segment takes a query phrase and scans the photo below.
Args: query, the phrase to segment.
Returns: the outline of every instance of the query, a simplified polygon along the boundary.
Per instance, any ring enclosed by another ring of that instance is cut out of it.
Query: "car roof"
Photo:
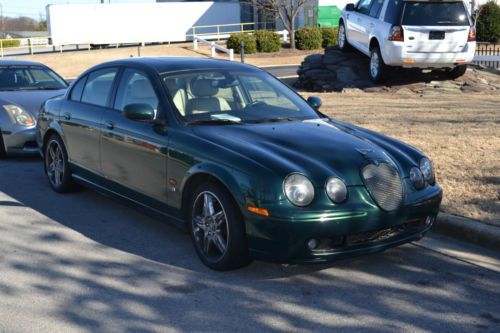
[[[41,63],[33,61],[25,60],[7,60],[4,59],[0,60],[0,66],[40,66],[47,67]]]
[[[101,67],[118,66],[129,66],[138,65],[144,67],[148,67],[159,73],[163,73],[187,70],[208,69],[221,69],[255,71],[262,71],[256,67],[238,62],[226,60],[222,60],[206,58],[188,57],[140,57],[138,58],[129,58],[103,63],[92,68],[91,70]]]

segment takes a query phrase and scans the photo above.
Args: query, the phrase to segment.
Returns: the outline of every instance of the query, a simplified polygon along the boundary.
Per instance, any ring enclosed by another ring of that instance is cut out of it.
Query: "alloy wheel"
[[[206,258],[212,261],[218,261],[225,255],[227,248],[229,236],[229,232],[227,216],[220,200],[212,192],[204,191],[199,194],[196,198],[193,205],[192,220],[192,230],[196,244]]]
[[[46,168],[48,177],[53,186],[58,187],[62,185],[64,177],[65,164],[62,149],[59,143],[55,140],[51,140],[48,145],[46,157]]]
[[[345,29],[343,24],[341,24],[339,30],[338,43],[341,50],[344,46],[345,44]]]
[[[379,74],[379,65],[380,67],[379,61],[379,57],[377,52],[376,51],[372,51],[371,57],[370,60],[370,71],[372,78],[377,78]]]

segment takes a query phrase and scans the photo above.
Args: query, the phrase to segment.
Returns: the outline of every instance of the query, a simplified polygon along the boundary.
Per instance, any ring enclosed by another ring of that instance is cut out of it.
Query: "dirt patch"
[[[386,93],[366,93],[359,90],[352,89],[342,93],[316,93],[324,102],[322,111],[335,118],[380,132],[408,143],[418,148],[431,158],[435,165],[437,178],[444,191],[443,208],[445,212],[487,222],[493,224],[500,225],[500,94],[485,94],[471,93],[418,95],[409,93],[402,96]],[[306,97],[312,93],[303,93]]]

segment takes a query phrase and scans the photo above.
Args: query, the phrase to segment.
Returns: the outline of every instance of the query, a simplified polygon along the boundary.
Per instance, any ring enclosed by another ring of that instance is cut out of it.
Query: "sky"
[[[48,4],[76,4],[89,3],[93,4],[100,3],[102,0],[0,0],[0,6],[3,10],[3,15],[15,17],[20,16],[26,16],[39,19],[40,15],[45,18],[45,6]],[[111,3],[150,3],[157,2],[154,0],[104,0],[105,4],[111,1]]]

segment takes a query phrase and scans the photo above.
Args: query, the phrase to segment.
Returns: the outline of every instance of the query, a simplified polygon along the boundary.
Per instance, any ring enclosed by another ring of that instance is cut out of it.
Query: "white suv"
[[[457,78],[465,73],[467,66],[473,59],[476,47],[475,36],[475,29],[469,13],[463,1],[453,0],[360,0],[356,5],[348,4],[342,13],[339,23],[339,48],[344,51],[352,46],[370,57],[370,76],[374,82],[381,81],[387,73],[390,66],[430,69],[444,68],[452,78]]]

